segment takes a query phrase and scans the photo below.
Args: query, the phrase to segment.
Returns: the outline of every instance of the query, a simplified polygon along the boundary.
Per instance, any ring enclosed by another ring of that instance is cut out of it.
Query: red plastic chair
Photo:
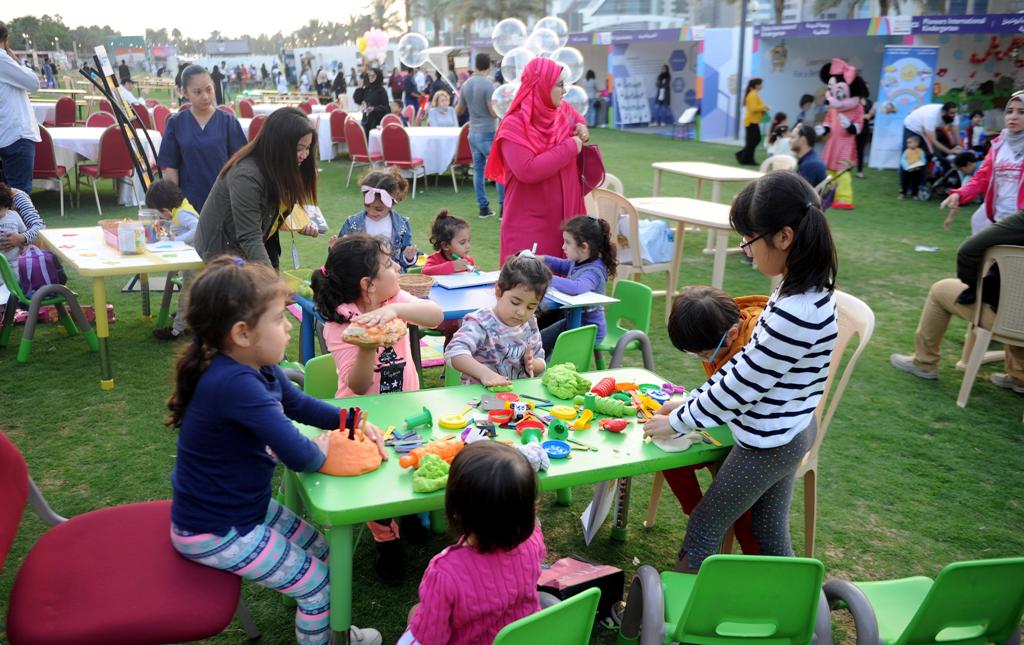
[[[162,136],[166,127],[167,120],[171,117],[171,113],[170,109],[162,105],[158,105],[153,108],[153,118],[155,127]]]
[[[315,98],[311,98],[306,101],[306,102],[311,108],[314,106],[319,105],[319,101]]]
[[[250,124],[248,131],[248,140],[253,141],[260,132],[267,119],[267,115],[259,115],[254,117]]]
[[[345,123],[348,119],[348,115],[345,111],[338,109],[329,112],[328,115],[330,125],[332,148],[332,159],[337,156],[337,150],[333,147],[345,144]]]
[[[76,108],[75,101],[69,97],[60,97],[55,105],[54,118],[52,121],[44,121],[45,127],[74,127],[76,124]]]
[[[153,129],[153,125],[149,109],[143,105],[133,104],[132,107],[137,117],[139,124],[146,129]]]
[[[401,111],[402,117],[406,123],[412,123],[416,113],[416,111],[414,107],[410,105],[406,105]]]
[[[147,107],[151,108],[155,108],[160,105],[159,101],[155,99],[150,98],[144,100]]]
[[[312,113],[312,109],[311,105],[307,102],[301,102],[297,107],[303,112],[308,115]]]
[[[123,138],[119,128],[111,125],[101,136],[97,164],[80,164],[76,181],[76,195],[78,195],[81,182],[84,178],[88,178],[93,187],[98,213],[102,215],[97,186],[99,179],[112,179],[116,198],[118,179],[132,177],[134,170],[132,156]]]
[[[325,112],[330,113],[332,113],[339,109],[339,105],[336,103],[330,103],[325,107]]]
[[[233,107],[225,104],[226,105],[221,105],[217,106],[217,110],[222,111],[232,116],[236,115],[235,111]]]
[[[104,99],[99,99],[99,110],[103,112],[107,112],[108,113],[113,114],[113,109],[111,104],[108,100]]]
[[[101,127],[105,128],[116,124],[116,119],[113,114],[105,112],[95,112],[87,117],[85,124],[86,127]]]
[[[60,211],[62,218],[64,215],[64,183],[67,183],[69,195],[71,191],[70,177],[65,166],[58,165],[51,135],[45,126],[39,126],[40,141],[36,143],[33,173],[33,179],[48,180],[56,180],[60,193]]]
[[[389,125],[397,125],[401,127],[403,124],[401,117],[389,113],[383,117],[380,123],[380,127],[383,128]]]
[[[420,110],[416,115],[412,123],[415,127],[420,127],[422,124],[424,119],[427,115],[427,110]]]
[[[241,118],[256,118],[253,110],[253,101],[250,99],[242,99],[239,103],[239,114]]]
[[[466,169],[473,167],[473,160],[472,151],[469,142],[469,125],[468,123],[461,126],[458,142],[457,150],[455,156],[448,169],[451,175],[455,192],[458,192],[458,188],[455,175],[455,168]],[[469,176],[467,171],[464,176]]]
[[[49,528],[30,549],[15,577],[9,598],[6,631],[9,642],[27,645],[62,643],[101,643],[117,645],[195,641],[219,635],[237,614],[250,640],[260,635],[240,596],[241,577],[195,563],[179,555],[170,544],[170,501],[144,502],[100,509],[66,519],[53,512],[29,475],[23,456],[4,433],[0,433],[0,487],[5,491],[0,500],[0,568],[5,562],[27,502]]]
[[[345,187],[349,187],[353,170],[356,165],[368,165],[372,168],[383,159],[382,155],[375,153],[371,155],[368,150],[366,135],[360,123],[354,117],[350,117],[345,123],[345,137],[351,162]]]
[[[423,159],[412,156],[408,133],[404,128],[398,125],[386,125],[381,134],[381,142],[384,161],[387,166],[395,166],[404,171],[408,171],[412,174],[413,182],[413,188],[412,199],[416,198],[418,176],[425,176],[425,171]]]

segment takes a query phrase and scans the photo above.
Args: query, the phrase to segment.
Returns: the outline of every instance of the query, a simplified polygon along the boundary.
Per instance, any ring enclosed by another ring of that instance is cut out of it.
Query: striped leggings
[[[174,548],[185,557],[204,565],[227,571],[294,598],[297,602],[295,629],[297,642],[301,645],[326,645],[330,639],[329,619],[330,611],[329,599],[328,546],[322,534],[285,507],[271,499],[264,522],[242,536],[234,528],[224,536],[207,533],[194,533],[171,526],[171,540]]]

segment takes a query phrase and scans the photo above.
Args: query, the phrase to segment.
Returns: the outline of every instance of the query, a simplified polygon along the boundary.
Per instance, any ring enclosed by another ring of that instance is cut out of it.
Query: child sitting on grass
[[[497,300],[493,308],[479,310],[467,315],[445,351],[446,367],[455,369],[462,373],[462,383],[480,383],[486,386],[503,386],[516,379],[539,376],[546,368],[545,355],[540,334],[534,314],[551,282],[551,273],[538,257],[521,255],[508,258],[500,273],[495,289]]]
[[[409,625],[397,645],[430,645],[443,643],[451,645],[491,643],[500,630],[510,623],[539,611],[540,607],[536,586],[546,552],[542,531],[536,519],[537,483],[532,467],[519,451],[503,444],[484,441],[467,445],[452,461],[446,492],[445,507],[448,523],[459,536],[457,543],[431,559],[419,587],[419,604],[411,611]]]
[[[419,252],[412,240],[411,225],[409,219],[394,211],[393,207],[404,198],[408,185],[397,168],[393,167],[390,171],[370,171],[360,179],[361,191],[363,196],[364,210],[348,218],[340,230],[338,237],[342,238],[351,234],[360,232],[383,239],[387,244],[392,258],[401,273],[405,273],[409,267],[415,266],[419,257]]]

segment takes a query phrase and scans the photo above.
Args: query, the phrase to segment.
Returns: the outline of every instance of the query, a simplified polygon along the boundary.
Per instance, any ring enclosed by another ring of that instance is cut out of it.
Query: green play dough
[[[512,385],[497,385],[493,386],[488,386],[487,389],[491,392],[495,393],[512,391],[513,389]]]
[[[574,363],[564,363],[548,367],[542,377],[542,383],[552,395],[560,399],[567,400],[578,394],[582,394],[588,391],[592,383],[577,373]]]
[[[412,483],[413,491],[419,493],[429,493],[444,488],[448,480],[450,465],[441,458],[433,454],[427,454],[420,458],[420,466],[414,471]]]

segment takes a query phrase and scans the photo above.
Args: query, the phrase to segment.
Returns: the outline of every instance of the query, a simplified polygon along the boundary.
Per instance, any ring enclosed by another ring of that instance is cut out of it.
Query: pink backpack
[[[51,284],[66,284],[67,278],[63,269],[56,257],[51,253],[30,244],[18,258],[19,280],[20,286],[26,297],[31,298],[36,291],[44,286]]]

